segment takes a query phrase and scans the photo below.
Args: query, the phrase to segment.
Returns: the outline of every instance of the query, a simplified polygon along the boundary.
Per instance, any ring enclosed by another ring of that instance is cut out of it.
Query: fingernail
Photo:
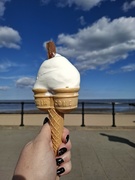
[[[59,168],[57,171],[57,175],[60,175],[65,172],[65,170],[62,166],[62,168]]]
[[[57,166],[59,166],[65,161],[61,158],[57,158],[56,161]]]
[[[46,117],[43,122],[43,125],[49,122],[49,118],[47,117]]]
[[[67,135],[66,140],[66,144],[69,140],[69,135]]]
[[[67,150],[67,148],[63,147],[65,148],[61,148],[58,152],[58,156],[60,156],[64,154]]]

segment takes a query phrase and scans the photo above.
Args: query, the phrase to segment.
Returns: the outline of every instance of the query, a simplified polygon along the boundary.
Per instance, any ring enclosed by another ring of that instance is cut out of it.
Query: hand
[[[12,180],[55,180],[57,175],[61,176],[67,174],[71,171],[71,159],[70,161],[71,155],[70,151],[71,149],[71,143],[69,139],[69,133],[68,129],[64,128],[63,130],[62,139],[62,144],[61,144],[58,152],[58,156],[56,158],[54,155],[51,138],[51,132],[50,127],[48,123],[46,123],[42,128],[40,132],[34,140],[25,145],[24,149],[22,151],[16,167],[15,170],[14,175]]]
[[[69,130],[65,128],[63,129],[62,142],[63,142],[60,146],[58,152],[58,156],[56,158],[56,163],[58,167],[57,171],[57,175],[59,175],[59,176],[68,174],[71,170],[72,165],[71,164],[71,143],[69,137]]]

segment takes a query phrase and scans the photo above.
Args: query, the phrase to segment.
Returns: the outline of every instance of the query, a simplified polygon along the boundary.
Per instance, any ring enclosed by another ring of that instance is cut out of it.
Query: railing
[[[126,103],[110,102],[87,102],[80,100],[78,103],[78,105],[81,105],[80,112],[80,113],[82,117],[82,121],[81,126],[84,127],[85,127],[85,114],[87,114],[87,112],[85,112],[86,108],[85,109],[85,105],[109,105],[111,107],[112,121],[112,127],[116,127],[115,117],[116,113],[115,107],[117,106],[115,105],[122,105],[135,106],[135,102],[130,103]],[[21,105],[20,112],[21,117],[20,122],[20,126],[24,126],[24,116],[25,112],[24,107],[25,104],[35,104],[34,101],[14,101],[16,102],[10,101],[0,101],[0,105],[11,104],[16,104]],[[41,114],[41,112],[39,111],[37,112],[35,113],[37,114]],[[77,114],[77,113],[75,110],[73,113]],[[11,114],[16,114],[16,112],[14,113],[11,112]],[[2,114],[4,113],[0,111],[0,114]],[[10,112],[6,113],[9,114],[10,114]],[[34,114],[34,112],[31,113]],[[92,114],[92,112],[89,113]],[[120,111],[119,113],[121,113]],[[6,114],[5,112],[4,114]],[[90,112],[90,109],[89,110]]]
[[[84,127],[85,125],[85,116],[84,118],[85,114],[85,106],[86,104],[97,105],[97,104],[100,105],[110,105],[112,106],[111,110],[112,110],[111,114],[112,112],[112,127],[116,127],[115,118],[115,102],[111,102],[107,103],[106,101],[105,103],[101,102],[103,103],[99,102],[94,103],[96,102],[91,103],[93,102],[89,103],[91,102],[80,102],[78,103],[82,105],[82,114],[81,112],[82,116],[82,122],[81,126]]]

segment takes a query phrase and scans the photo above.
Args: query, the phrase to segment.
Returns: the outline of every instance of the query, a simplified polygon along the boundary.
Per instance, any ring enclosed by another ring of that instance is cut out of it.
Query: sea
[[[112,113],[113,105],[114,103],[114,107],[115,113],[128,113],[135,114],[135,99],[79,99],[78,102],[78,107],[70,113],[80,114],[79,113],[88,113],[88,114],[93,113],[97,114],[100,113]],[[9,100],[11,101],[5,100],[6,101],[0,100],[0,114],[16,113],[21,113],[22,107],[22,103],[23,105],[23,109],[24,113],[44,113],[41,111],[39,111],[35,105],[34,100]]]

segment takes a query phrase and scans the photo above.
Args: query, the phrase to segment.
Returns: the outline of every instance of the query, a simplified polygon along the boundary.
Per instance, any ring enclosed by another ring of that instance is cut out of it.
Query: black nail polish
[[[47,117],[46,117],[43,122],[43,125],[49,122],[49,118]]]
[[[59,166],[65,161],[61,158],[57,158],[56,161],[57,166]]]
[[[65,172],[65,170],[62,166],[62,168],[59,168],[57,171],[57,175],[60,175]]]
[[[66,144],[69,140],[69,135],[67,135],[66,140]]]
[[[67,148],[63,147],[65,148],[61,148],[58,152],[58,156],[60,156],[64,154],[67,150]]]

